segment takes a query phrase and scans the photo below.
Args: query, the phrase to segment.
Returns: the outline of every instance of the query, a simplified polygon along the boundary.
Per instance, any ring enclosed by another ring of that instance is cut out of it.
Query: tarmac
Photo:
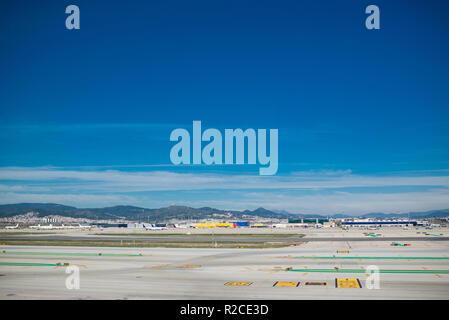
[[[399,227],[383,227],[377,230],[370,230],[362,228],[352,228],[348,230],[342,230],[338,228],[324,228],[320,229],[310,228],[245,228],[229,229],[225,228],[219,229],[186,229],[150,230],[119,228],[95,229],[90,231],[82,230],[47,231],[25,230],[0,230],[0,239],[23,240],[70,240],[74,241],[85,240],[97,241],[101,240],[112,241],[149,241],[159,243],[170,242],[202,242],[211,240],[214,233],[219,241],[234,242],[251,242],[256,243],[277,241],[294,242],[305,241],[309,242],[340,241],[449,241],[449,228],[438,228],[427,230],[421,227],[404,230]],[[282,236],[286,234],[292,235],[288,237]]]
[[[289,247],[268,249],[236,249],[214,248],[195,249],[181,248],[131,248],[8,246],[0,246],[0,299],[185,299],[189,300],[202,299],[206,300],[235,299],[251,300],[264,299],[355,299],[449,299],[449,241],[436,241],[424,240],[407,242],[411,246],[392,246],[390,241],[352,241],[353,235],[346,241],[312,241]],[[79,269],[80,289],[67,289],[66,282],[71,275],[65,271],[73,265]],[[378,289],[372,275],[366,269],[369,265],[379,269]]]

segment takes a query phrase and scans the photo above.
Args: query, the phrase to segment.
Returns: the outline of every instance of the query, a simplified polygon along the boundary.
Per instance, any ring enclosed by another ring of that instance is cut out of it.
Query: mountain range
[[[28,213],[33,212],[37,213],[39,217],[43,217],[51,215],[56,215],[68,217],[90,219],[94,220],[107,219],[115,220],[118,219],[123,219],[139,221],[163,221],[173,219],[188,219],[192,220],[212,218],[235,219],[243,219],[252,217],[273,218],[285,219],[288,218],[324,218],[328,217],[337,218],[351,218],[352,216],[341,214],[335,214],[326,216],[322,215],[291,213],[283,210],[277,211],[260,208],[253,210],[236,211],[234,210],[222,210],[208,207],[196,208],[174,205],[167,207],[153,209],[124,205],[100,208],[79,208],[51,203],[20,203],[16,204],[10,204],[0,205],[0,218],[5,217],[11,217]],[[398,213],[371,213],[360,215],[357,217],[368,218],[394,218],[399,217],[422,218],[428,218],[432,217],[439,218],[449,216],[449,209],[420,212]]]

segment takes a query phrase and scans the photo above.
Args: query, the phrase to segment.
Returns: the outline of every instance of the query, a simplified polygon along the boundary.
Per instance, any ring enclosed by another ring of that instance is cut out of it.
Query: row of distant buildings
[[[39,217],[38,212],[30,212],[23,215],[17,215],[12,217],[0,218],[0,224],[5,225],[9,223],[19,223],[25,226],[35,223],[46,224],[60,224],[69,223],[88,224],[95,227],[105,228],[109,227],[153,229],[172,228],[193,228],[202,229],[225,228],[308,228],[312,227],[319,228],[338,227],[389,226],[425,226],[432,223],[435,223],[435,219],[420,219],[398,218],[384,219],[364,218],[301,218],[278,219],[257,217],[251,216],[251,219],[243,219],[239,221],[233,220],[227,220],[232,217],[215,217],[215,219],[191,220],[182,220],[172,219],[166,223],[143,223],[125,219],[115,220],[93,220],[82,218],[76,218],[54,215],[43,217]],[[443,224],[449,221],[449,217],[437,219],[437,223]]]
[[[428,220],[391,219],[382,220],[369,218],[365,219],[350,218],[344,219],[314,218],[299,218],[280,221],[267,221],[263,222],[251,221],[217,221],[205,220],[197,222],[171,223],[160,223],[156,224],[140,223],[115,223],[111,224],[99,223],[92,224],[99,227],[145,228],[146,229],[185,228],[205,229],[226,228],[275,228],[279,229],[294,228],[307,228],[354,227],[363,227],[400,226],[426,226],[434,223],[436,221]],[[446,220],[438,221],[442,223]]]

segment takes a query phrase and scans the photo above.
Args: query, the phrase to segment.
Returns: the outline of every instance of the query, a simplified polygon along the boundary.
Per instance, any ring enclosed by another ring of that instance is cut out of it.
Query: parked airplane
[[[89,225],[82,225],[80,224],[76,225],[72,225],[66,226],[63,224],[60,226],[53,226],[52,224],[48,225],[41,226],[39,223],[37,226],[30,226],[31,229],[43,229],[52,230],[57,229],[55,230],[62,229],[91,229],[91,226]]]
[[[149,224],[151,225],[145,224],[143,225],[146,230],[166,230],[167,228],[168,227],[158,226],[154,225],[156,224]]]
[[[17,229],[19,225],[19,224],[14,225],[16,226],[6,226],[5,229]]]
[[[39,223],[37,226],[30,226],[31,229],[46,230],[63,229],[66,227],[64,225],[60,226],[53,226],[52,224],[48,225],[41,226]]]
[[[71,226],[66,226],[67,229],[89,229],[90,231],[91,227],[90,225],[85,225],[77,224],[79,225]]]
[[[93,227],[90,225],[83,225],[79,224],[79,227],[82,229],[89,229],[89,230]]]

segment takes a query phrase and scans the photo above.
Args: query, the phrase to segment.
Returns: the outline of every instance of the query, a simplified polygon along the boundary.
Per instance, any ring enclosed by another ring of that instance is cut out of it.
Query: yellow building
[[[193,226],[195,228],[235,228],[237,224],[233,223],[219,223],[207,222],[205,223],[198,223]]]

